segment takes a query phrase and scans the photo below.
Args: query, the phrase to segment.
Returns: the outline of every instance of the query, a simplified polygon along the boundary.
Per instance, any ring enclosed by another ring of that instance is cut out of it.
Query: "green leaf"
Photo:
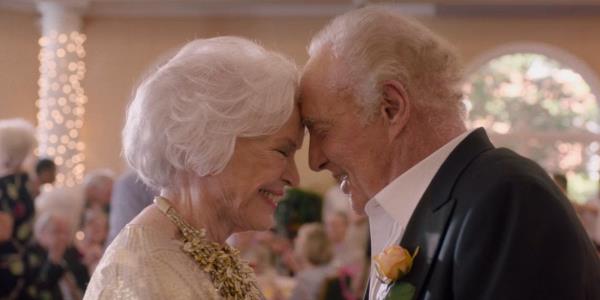
[[[416,290],[414,286],[412,284],[405,282],[398,282],[393,285],[387,295],[385,299],[386,300],[409,300],[413,299]]]

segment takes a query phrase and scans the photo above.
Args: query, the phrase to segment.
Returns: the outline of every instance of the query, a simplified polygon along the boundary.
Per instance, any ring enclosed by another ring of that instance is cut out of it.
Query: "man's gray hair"
[[[265,49],[249,40],[237,37],[218,37],[209,39],[198,39],[187,44],[172,58],[152,73],[140,84],[128,109],[126,122],[123,133],[124,156],[131,167],[136,170],[144,182],[154,188],[179,188],[173,179],[185,173],[203,176],[220,173],[226,165],[234,152],[236,137],[255,137],[274,133],[289,119],[294,109],[298,82],[298,72],[295,64],[279,55]]]
[[[0,169],[16,170],[21,167],[28,155],[32,153],[33,149],[37,146],[37,141],[35,137],[35,129],[31,124],[23,119],[18,118],[16,119],[10,119],[0,120]]]
[[[350,90],[357,104],[364,109],[366,120],[375,115],[381,99],[383,82],[387,80],[397,80],[402,83],[417,107],[456,112],[462,116],[464,109],[461,99],[460,83],[462,77],[459,60],[452,46],[422,25],[382,6],[370,6],[349,12],[336,18],[313,38],[309,47],[309,53],[311,57],[324,54],[333,56],[337,65],[329,76],[332,87],[339,91]]]

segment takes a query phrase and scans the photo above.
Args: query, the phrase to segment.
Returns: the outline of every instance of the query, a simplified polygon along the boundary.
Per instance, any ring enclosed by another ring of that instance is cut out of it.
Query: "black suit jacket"
[[[412,271],[401,281],[408,281],[416,287],[415,299],[454,299],[461,300],[484,299],[561,299],[600,299],[600,262],[590,240],[586,234],[569,202],[543,169],[533,162],[507,149],[494,148],[483,129],[478,129],[472,133],[455,148],[436,174],[412,215],[400,244],[411,251],[420,246],[420,253],[415,259]]]

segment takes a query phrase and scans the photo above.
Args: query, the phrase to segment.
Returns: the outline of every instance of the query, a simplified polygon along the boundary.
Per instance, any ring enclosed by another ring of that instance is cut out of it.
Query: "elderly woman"
[[[0,120],[0,283],[0,298],[11,297],[18,294],[23,284],[23,268],[19,267],[20,257],[23,256],[24,248],[33,236],[33,227],[34,205],[28,187],[29,179],[27,174],[23,169],[23,162],[33,153],[33,149],[36,145],[35,132],[32,125],[21,119],[11,119],[7,120]]]
[[[24,274],[24,285],[19,295],[14,299],[74,299],[70,295],[76,296],[76,298],[81,298],[81,293],[73,283],[73,288],[69,288],[68,280],[72,277],[70,270],[64,258],[65,251],[70,243],[71,237],[71,227],[68,218],[54,212],[43,212],[36,216],[34,228],[34,240],[26,246],[26,255],[22,256],[21,264]]]
[[[293,156],[302,142],[304,132],[295,99],[298,80],[296,66],[289,61],[245,39],[233,37],[221,37],[194,41],[186,45],[172,58],[141,83],[129,108],[123,133],[124,155],[130,165],[148,185],[161,191],[154,204],[144,210],[124,228],[107,249],[93,276],[84,299],[263,299],[250,267],[239,258],[238,252],[223,243],[232,233],[251,230],[264,230],[274,226],[273,213],[287,186],[297,185],[299,178]]]

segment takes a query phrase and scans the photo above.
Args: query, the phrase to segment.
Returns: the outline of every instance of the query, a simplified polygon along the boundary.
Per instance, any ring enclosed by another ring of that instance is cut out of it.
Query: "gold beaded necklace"
[[[154,198],[154,203],[179,229],[183,236],[183,240],[184,244],[182,250],[194,259],[209,276],[215,288],[224,299],[248,300],[265,299],[257,285],[253,271],[245,261],[241,260],[238,250],[227,245],[208,241],[206,238],[206,231],[203,227],[199,230],[193,227],[183,220],[165,198],[159,196]]]

